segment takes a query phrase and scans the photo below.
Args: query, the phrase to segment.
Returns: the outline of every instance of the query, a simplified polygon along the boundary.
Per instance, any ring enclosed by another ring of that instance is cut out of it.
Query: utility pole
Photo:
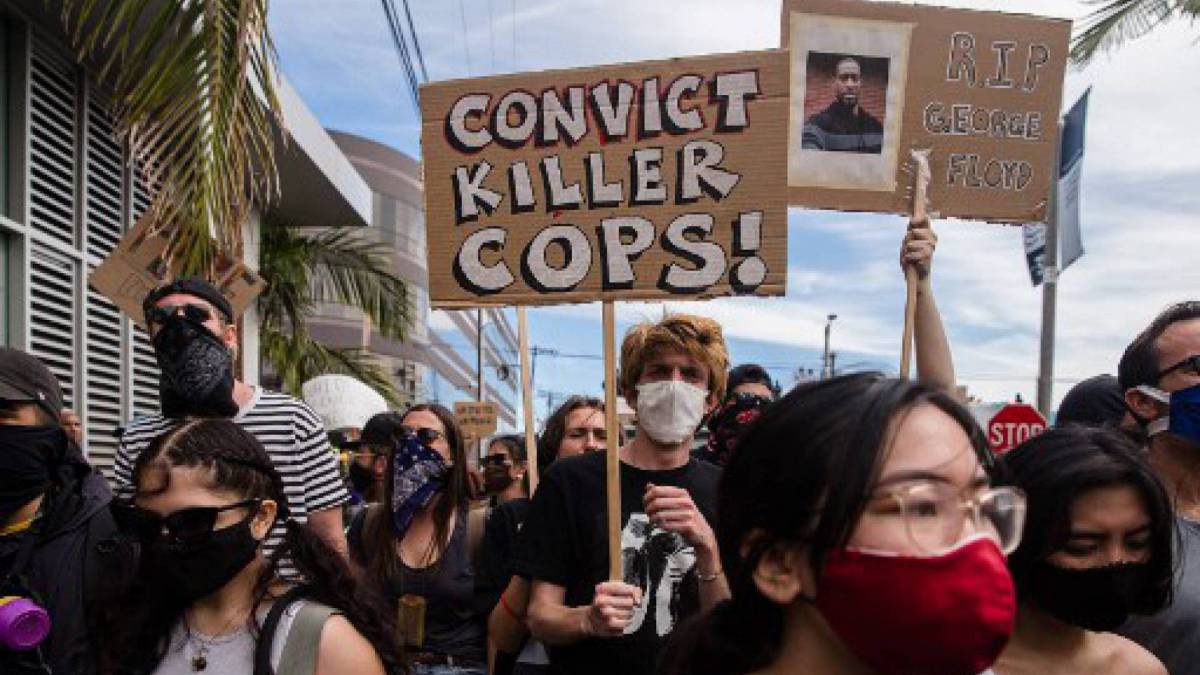
[[[1055,341],[1057,282],[1059,277],[1058,208],[1058,188],[1060,176],[1061,156],[1061,143],[1055,145],[1053,169],[1053,178],[1047,210],[1042,318],[1040,345],[1039,371],[1037,383],[1037,409],[1049,419],[1053,400],[1054,355]],[[1061,139],[1063,123],[1059,120],[1059,136]]]
[[[823,358],[823,366],[822,379],[829,379],[833,374],[833,355],[831,351],[831,329],[833,321],[837,319],[837,314],[828,314],[825,329],[825,336]]]

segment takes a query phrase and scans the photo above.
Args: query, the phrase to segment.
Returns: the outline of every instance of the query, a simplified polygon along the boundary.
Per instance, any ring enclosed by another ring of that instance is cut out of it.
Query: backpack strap
[[[293,621],[282,650],[278,672],[290,675],[314,675],[316,668],[322,631],[327,620],[339,611],[325,605],[312,601],[305,601]]]
[[[254,668],[253,675],[275,675],[275,671],[272,667],[270,662],[271,650],[276,632],[283,613],[289,605],[303,596],[307,589],[301,584],[290,589],[274,601],[261,628],[255,649]]]

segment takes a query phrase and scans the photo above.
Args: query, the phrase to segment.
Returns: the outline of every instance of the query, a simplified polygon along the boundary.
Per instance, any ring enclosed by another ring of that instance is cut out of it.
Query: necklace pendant
[[[192,671],[197,672],[206,670],[208,664],[207,663],[206,654],[202,651],[192,658],[191,663]]]

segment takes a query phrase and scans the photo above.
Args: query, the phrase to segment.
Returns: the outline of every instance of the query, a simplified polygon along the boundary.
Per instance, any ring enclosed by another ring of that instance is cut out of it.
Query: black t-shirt
[[[719,468],[692,458],[684,467],[662,471],[645,470],[621,463],[622,541],[625,581],[642,589],[643,602],[622,638],[589,638],[567,646],[548,647],[553,672],[574,675],[601,674],[652,675],[661,646],[680,621],[699,612],[699,586],[694,548],[679,535],[651,526],[642,503],[647,483],[686,488],[705,518],[713,524]],[[566,606],[590,606],[596,585],[608,579],[605,470],[606,452],[593,452],[554,462],[539,486],[522,529],[513,573],[565,587]]]
[[[518,533],[529,509],[530,502],[529,498],[521,497],[499,504],[491,510],[485,525],[475,577],[475,592],[479,610],[484,616],[494,608],[513,574],[512,564]]]

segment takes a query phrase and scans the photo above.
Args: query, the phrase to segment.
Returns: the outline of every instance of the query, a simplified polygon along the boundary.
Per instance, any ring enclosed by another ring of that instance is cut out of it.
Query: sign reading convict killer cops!
[[[841,210],[907,213],[911,207],[909,157],[913,149],[931,149],[929,200],[939,215],[1025,223],[1045,221],[1051,183],[1058,177],[1054,159],[1063,81],[1071,26],[1069,21],[1022,15],[859,0],[785,0],[782,39],[790,51],[792,92],[789,140],[789,204]]]
[[[733,294],[783,295],[786,275],[787,54],[776,50],[439,82],[422,87],[423,150],[431,301],[434,306],[522,305],[638,298],[699,297]]]

